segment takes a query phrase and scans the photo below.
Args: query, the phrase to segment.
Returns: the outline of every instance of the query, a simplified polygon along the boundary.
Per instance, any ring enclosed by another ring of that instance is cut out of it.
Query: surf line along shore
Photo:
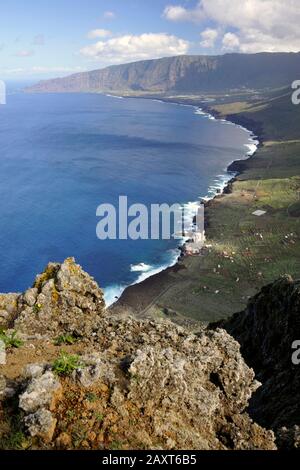
[[[193,229],[185,233],[185,236],[187,239],[182,248],[183,254],[187,256],[192,255],[199,255],[204,246],[205,242],[204,206],[203,203],[199,203],[197,213],[193,222],[194,226]]]
[[[210,248],[206,243],[206,238],[204,238],[202,249],[198,250],[197,241],[198,243],[197,234],[194,240],[185,239],[179,249],[180,253],[175,262],[168,267],[167,266],[158,272],[148,276],[144,279],[126,287],[118,298],[115,298],[109,309],[116,311],[125,307],[137,313],[145,308],[152,303],[159,296],[163,295],[165,290],[171,288],[174,282],[173,275],[184,269],[189,269],[189,264],[185,263],[184,259],[193,256],[203,256],[207,253],[205,247]],[[248,143],[244,146],[249,148],[245,153],[244,158],[232,161],[224,171],[224,177],[227,176],[215,193],[199,199],[204,203],[205,217],[205,229],[210,225],[209,217],[210,207],[214,205],[218,199],[225,197],[232,192],[233,185],[239,175],[243,173],[246,162],[254,158],[258,148],[263,146],[263,135],[261,130],[257,127],[255,122],[246,122],[243,118],[239,118],[230,116],[224,118],[220,113],[200,102],[186,101],[184,103],[177,99],[173,99],[159,98],[163,102],[172,103],[181,105],[185,104],[201,111],[205,114],[219,120],[225,121],[246,131],[249,133]],[[153,97],[143,97],[149,99],[153,99]]]

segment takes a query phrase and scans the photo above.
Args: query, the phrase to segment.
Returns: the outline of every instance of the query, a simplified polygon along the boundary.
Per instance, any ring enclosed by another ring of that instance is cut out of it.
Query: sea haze
[[[42,271],[49,261],[61,261],[72,255],[104,288],[109,303],[126,286],[142,279],[174,262],[177,256],[178,240],[140,241],[121,240],[99,241],[96,236],[96,207],[103,203],[117,204],[119,195],[127,195],[130,203],[143,203],[149,206],[153,203],[185,204],[212,193],[225,179],[224,171],[229,163],[246,156],[251,135],[242,128],[209,118],[194,108],[142,99],[119,99],[98,94],[29,94],[16,93],[8,95],[7,106],[0,106],[0,160],[1,170],[0,203],[1,217],[0,246],[1,267],[0,274],[0,292],[22,291],[32,285],[36,273]]]

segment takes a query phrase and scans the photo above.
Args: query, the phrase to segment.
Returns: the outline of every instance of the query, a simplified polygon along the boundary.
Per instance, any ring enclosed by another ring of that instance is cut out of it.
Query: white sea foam
[[[147,271],[151,270],[152,266],[144,263],[138,263],[140,264],[132,265],[130,267],[131,272],[149,272]]]
[[[257,148],[255,144],[245,144],[245,146],[248,150],[247,155],[251,156],[255,153],[256,149]]]
[[[194,114],[199,115],[201,115],[207,118],[207,119],[215,121],[216,119],[213,115],[207,112],[203,111],[203,109],[195,106],[193,106],[195,110],[194,113]]]
[[[172,266],[176,264],[180,255],[180,249],[175,249],[170,251],[170,261],[158,266],[152,266],[142,262],[136,265],[131,265],[130,268],[131,272],[139,272],[141,273],[132,285],[138,284]],[[224,170],[224,174],[217,175],[213,182],[214,184],[210,185],[208,189],[207,195],[203,197],[198,197],[203,201],[208,201],[212,199],[218,194],[222,193],[233,176],[233,173],[228,171],[226,167]],[[116,302],[128,286],[113,285],[105,289],[104,288],[106,305],[109,306]],[[199,207],[199,201],[194,202],[189,202],[183,205],[185,211],[184,216],[186,227],[193,227],[194,218]],[[249,149],[245,156],[252,156],[256,151],[260,142],[255,135],[251,134],[248,140],[250,142],[244,146]],[[167,103],[181,106],[193,107],[195,114],[200,115],[209,119],[215,121],[215,117],[196,106],[192,105],[187,105],[174,102],[167,102]],[[241,125],[235,124],[225,119],[219,119],[224,124],[233,125],[249,133],[248,129]],[[182,245],[188,240],[183,237],[179,241],[178,245]],[[162,103],[166,103],[165,100],[154,100]],[[119,97],[113,96],[111,96],[117,98]]]
[[[250,137],[249,142],[252,142],[248,144],[245,144],[245,146],[248,150],[247,155],[249,156],[253,156],[257,150],[259,142],[258,140],[253,140],[255,139],[251,138]]]
[[[153,276],[163,271],[168,268],[173,266],[177,263],[180,253],[179,249],[175,249],[173,250],[169,250],[170,259],[161,265],[153,265],[153,266],[142,263],[138,265],[131,266],[131,271],[136,272],[141,271],[137,279],[130,285],[135,285],[140,283]],[[114,304],[121,296],[124,291],[128,286],[120,285],[111,285],[104,289],[104,297],[107,308]],[[136,269],[132,270],[136,266],[136,267],[141,266],[140,267],[144,266],[145,270],[144,271]]]
[[[115,303],[122,294],[126,288],[128,286],[116,285],[112,285],[103,289],[104,293],[104,296],[106,307],[110,307],[111,305]]]
[[[173,250],[170,250],[170,261],[160,265],[152,266],[150,268],[147,272],[144,272],[139,275],[137,279],[133,284],[134,285],[138,284],[155,275],[163,271],[168,268],[173,266],[177,263],[180,253],[181,252],[177,249]]]
[[[198,213],[200,202],[201,201],[196,201],[194,202],[189,202],[185,204],[184,203],[182,207],[183,209],[184,218],[183,216],[184,222],[184,227],[185,231],[189,231],[193,229],[194,227],[194,220]],[[187,237],[183,237],[182,240],[182,244],[183,244],[187,241]]]
[[[115,95],[107,94],[104,95],[111,98],[120,99],[124,99],[124,97]]]

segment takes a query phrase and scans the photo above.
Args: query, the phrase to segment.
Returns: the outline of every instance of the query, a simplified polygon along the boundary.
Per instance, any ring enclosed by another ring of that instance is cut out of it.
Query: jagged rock
[[[50,263],[44,272],[37,276],[33,287],[19,297],[18,302],[17,317],[15,321],[15,328],[24,333],[51,336],[57,334],[68,333],[80,335],[90,335],[95,325],[95,319],[103,314],[105,306],[103,298],[103,293],[94,280],[77,265],[73,258],[69,258],[62,264],[54,263]]]
[[[59,381],[51,371],[45,369],[45,365],[31,364],[26,367],[23,376],[30,378],[26,385],[26,389],[19,397],[19,407],[27,414],[24,418],[24,424],[29,434],[33,437],[39,437],[46,442],[51,442],[55,429],[57,421],[51,412],[55,409],[57,401],[62,397],[62,387]]]
[[[64,432],[60,434],[56,440],[56,446],[60,449],[66,449],[70,447],[72,443],[72,439],[70,435]]]
[[[135,448],[160,449],[276,449],[274,434],[253,422],[247,409],[250,398],[260,386],[252,371],[242,358],[239,344],[223,329],[203,330],[196,335],[168,321],[139,320],[126,316],[117,316],[105,311],[102,292],[95,282],[70,258],[61,265],[51,263],[43,274],[37,276],[34,287],[18,298],[18,313],[13,326],[21,334],[43,338],[45,343],[29,353],[36,357],[40,351],[48,351],[48,356],[39,357],[40,363],[30,363],[15,381],[19,395],[19,406],[25,413],[24,422],[29,434],[43,438],[45,447],[69,448],[77,445],[81,448],[106,448],[119,434],[122,442]],[[52,373],[53,347],[52,338],[65,333],[73,333],[83,339],[71,347],[80,357],[81,366],[70,377],[60,380]],[[73,441],[63,435],[67,427],[67,435],[80,435]],[[77,431],[82,425],[89,430],[83,434]],[[59,437],[55,440],[54,429]]]
[[[253,396],[250,402],[250,414],[256,422],[265,427],[274,429],[276,431],[283,427],[289,428],[300,424],[300,402],[299,398],[300,382],[300,366],[293,364],[292,359],[293,352],[292,347],[293,342],[300,339],[300,281],[294,281],[287,276],[263,288],[261,292],[250,301],[246,310],[235,315],[229,320],[220,322],[216,325],[227,330],[241,345],[241,352],[248,365],[253,368],[259,381],[263,384]],[[278,441],[285,443],[282,437]]]
[[[88,388],[93,386],[99,381],[110,384],[115,381],[115,375],[112,369],[112,365],[103,355],[97,354],[93,354],[89,355],[83,356],[82,361],[85,367],[79,368],[73,373],[73,379],[84,387]]]
[[[278,430],[276,434],[278,446],[279,448],[289,450],[293,450],[295,449],[300,450],[300,426],[295,425],[291,428],[287,429],[288,428],[284,427]]]
[[[6,380],[4,376],[2,375],[0,375],[0,400],[4,398],[6,387]]]
[[[240,354],[238,343],[223,330],[205,331],[196,336],[173,324],[107,317],[102,319],[102,328],[90,344],[103,350],[81,356],[81,362],[86,365],[74,372],[73,377],[79,387],[90,387],[102,397],[104,408],[111,409],[103,423],[103,429],[110,429],[116,421],[127,435],[130,431],[130,410],[135,409],[139,417],[134,429],[134,436],[138,436],[142,447],[155,448],[158,441],[164,449],[275,449],[274,435],[252,422],[245,410],[251,395],[259,385],[252,370],[247,367]],[[20,406],[26,413],[25,423],[31,436],[39,436],[46,440],[53,436],[56,421],[63,411],[56,415],[58,394],[62,399],[62,384],[44,364],[33,364],[26,368],[25,375],[31,378],[19,400]],[[71,444],[64,439],[58,439],[56,444],[59,449]],[[98,341],[100,336],[104,342],[102,346]],[[65,432],[58,427],[58,432]],[[112,427],[114,434],[117,428]]]
[[[46,367],[46,364],[29,364],[24,368],[24,372],[23,373],[24,377],[31,379],[41,377],[45,371]]]
[[[0,339],[0,365],[5,365],[6,363],[6,347],[4,342]]]
[[[38,289],[36,288],[32,288],[30,289],[29,289],[25,292],[23,297],[24,301],[28,306],[33,307],[37,300],[38,293]]]
[[[17,314],[18,308],[17,310],[17,305],[19,294],[0,294],[0,328],[9,328]]]
[[[6,378],[2,375],[0,375],[0,401],[3,400],[5,400],[14,396],[16,391],[15,389],[12,385],[11,381],[6,380]]]
[[[57,421],[52,415],[50,411],[44,408],[42,408],[35,412],[25,417],[24,422],[27,429],[29,433],[32,437],[39,437],[46,442],[51,442],[54,434]]]
[[[129,398],[142,409],[145,416],[151,416],[156,436],[161,438],[170,434],[179,436],[184,448],[217,449],[233,448],[235,449],[274,448],[274,437],[272,433],[263,430],[252,422],[247,414],[243,412],[252,393],[259,385],[254,379],[253,371],[246,367],[240,356],[238,344],[220,330],[208,336],[205,332],[198,340],[189,337],[189,346],[183,355],[170,347],[167,349],[148,346],[138,351],[129,369],[131,379],[129,389]],[[226,421],[230,415],[230,426]],[[225,434],[227,441],[221,436]],[[243,417],[239,422],[238,416]]]
[[[51,371],[46,371],[43,375],[32,378],[29,383],[25,391],[20,395],[19,400],[19,405],[21,409],[27,413],[31,413],[34,412],[40,408],[46,407],[53,411],[56,401],[60,398],[62,391],[61,385],[59,381]]]

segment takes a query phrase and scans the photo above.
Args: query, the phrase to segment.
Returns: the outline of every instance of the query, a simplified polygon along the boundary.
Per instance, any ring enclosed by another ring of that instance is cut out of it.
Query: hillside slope
[[[287,276],[272,284],[264,287],[261,292],[250,301],[246,310],[235,315],[227,321],[219,322],[216,326],[223,328],[241,344],[241,352],[248,365],[253,368],[259,381],[263,384],[250,400],[250,413],[253,419],[261,425],[276,430],[281,430],[278,433],[280,441],[290,442],[294,439],[298,447],[300,446],[300,406],[298,392],[300,388],[300,366],[292,363],[292,344],[300,339],[300,282],[295,282]]]
[[[114,311],[125,308],[137,315],[146,316],[163,316],[177,313],[179,321],[183,316],[206,322],[217,321],[245,308],[248,298],[256,294],[265,285],[288,273],[296,279],[300,278],[300,220],[299,216],[300,166],[300,144],[299,137],[300,115],[300,106],[293,105],[291,101],[292,90],[285,88],[269,93],[233,93],[229,96],[208,94],[211,101],[205,104],[199,95],[189,96],[179,96],[173,95],[163,99],[199,106],[220,117],[244,126],[252,130],[259,138],[261,146],[251,159],[236,162],[230,166],[230,170],[239,173],[223,194],[208,203],[205,210],[207,248],[200,257],[183,257],[176,266],[125,290],[118,303],[113,306]],[[260,209],[266,212],[263,217],[254,217],[253,212]]]
[[[300,53],[261,53],[259,54],[227,54],[219,56],[181,56],[143,61],[127,64],[108,67],[104,69],[75,74],[68,77],[43,81],[28,89],[29,92],[98,92],[102,91],[160,92],[172,91],[193,93],[191,92],[220,91],[245,88],[252,88],[256,89],[280,87],[289,85],[300,76]]]

